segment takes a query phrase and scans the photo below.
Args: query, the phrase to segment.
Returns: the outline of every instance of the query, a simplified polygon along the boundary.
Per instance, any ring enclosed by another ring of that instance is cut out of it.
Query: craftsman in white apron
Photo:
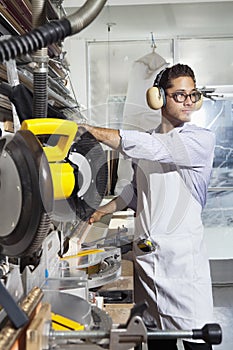
[[[144,316],[146,325],[151,328],[156,327],[160,329],[189,330],[196,328],[201,328],[207,323],[213,322],[213,307],[212,292],[208,257],[203,240],[203,229],[201,214],[206,199],[206,192],[210,176],[214,146],[214,137],[210,131],[186,123],[166,134],[159,134],[157,129],[148,133],[141,133],[126,131],[121,131],[123,153],[133,158],[135,165],[134,177],[131,187],[135,189],[135,199],[132,195],[132,204],[137,198],[135,225],[134,259],[135,265],[135,302],[139,303],[146,300],[150,306]],[[155,251],[145,252],[138,248],[138,240],[148,238],[152,240],[155,246]],[[122,198],[126,200],[129,190],[121,193]]]
[[[162,329],[190,330],[194,328],[201,328],[207,323],[212,322],[212,315],[213,307],[209,263],[203,241],[203,227],[201,219],[201,212],[206,202],[206,196],[212,168],[215,142],[215,136],[210,130],[191,124],[191,113],[200,107],[201,95],[196,89],[196,83],[193,71],[188,66],[178,64],[159,73],[155,80],[149,105],[156,110],[161,108],[161,124],[158,128],[145,132],[134,130],[119,130],[88,127],[87,129],[100,141],[111,147],[120,151],[123,155],[132,160],[135,171],[132,182],[124,187],[120,195],[98,211],[90,222],[94,222],[108,213],[112,213],[122,206],[136,209],[134,254],[135,258],[135,303],[145,300],[150,304],[145,317],[145,324],[150,327],[156,326]],[[155,250],[147,253],[141,247],[141,239],[149,238],[155,246]],[[186,349],[210,349],[209,344],[185,344]],[[151,103],[154,98],[156,103]]]

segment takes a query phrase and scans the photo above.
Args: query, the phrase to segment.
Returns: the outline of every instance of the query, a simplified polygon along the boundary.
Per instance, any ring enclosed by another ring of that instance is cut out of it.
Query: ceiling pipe
[[[90,24],[98,15],[108,0],[87,0],[83,6],[73,14],[58,20],[47,23],[21,36],[14,36],[11,38],[0,42],[0,63],[13,59],[22,55],[30,54],[47,46],[65,39],[67,37],[78,33]]]
[[[91,1],[86,1],[86,2],[76,13],[72,14],[67,17],[71,25],[71,31],[72,31],[71,35],[75,34],[79,32],[84,28],[88,26],[97,16],[104,6],[107,1],[105,0],[98,0],[100,1],[94,0],[89,0]]]

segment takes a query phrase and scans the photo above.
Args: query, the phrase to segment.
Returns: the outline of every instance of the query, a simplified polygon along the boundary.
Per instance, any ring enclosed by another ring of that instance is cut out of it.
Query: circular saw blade
[[[88,132],[86,131],[82,133],[79,133],[71,147],[69,154],[66,160],[71,164],[74,170],[75,180],[75,187],[70,197],[64,200],[58,200],[54,202],[53,215],[53,219],[56,221],[70,222],[72,225],[74,220],[78,223],[81,221],[87,221],[94,212],[99,206],[106,192],[108,173],[106,155],[103,149],[97,140]]]
[[[76,215],[83,220],[87,220],[98,208],[103,198],[106,193],[108,173],[106,155],[98,141],[87,131],[77,137],[71,148],[69,159],[77,152],[81,156],[85,157],[86,161],[82,167],[80,163],[77,179],[77,183],[78,185],[73,194],[73,199],[75,203],[76,211]]]
[[[0,233],[0,253],[7,256],[20,257],[27,256],[32,254],[39,249],[50,228],[50,215],[52,211],[53,201],[53,188],[49,165],[42,148],[37,138],[29,130],[21,130],[16,133],[12,139],[0,139],[3,146],[0,155],[0,196],[5,208],[0,215],[1,224]]]

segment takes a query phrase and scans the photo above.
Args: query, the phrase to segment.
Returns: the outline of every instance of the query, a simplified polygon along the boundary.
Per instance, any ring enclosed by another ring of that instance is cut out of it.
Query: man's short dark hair
[[[195,76],[193,71],[188,65],[182,64],[177,64],[170,67],[166,68],[164,72],[162,74],[161,79],[160,77],[159,87],[161,87],[165,90],[172,87],[172,80],[184,76],[191,77],[193,80],[195,84],[196,82]]]

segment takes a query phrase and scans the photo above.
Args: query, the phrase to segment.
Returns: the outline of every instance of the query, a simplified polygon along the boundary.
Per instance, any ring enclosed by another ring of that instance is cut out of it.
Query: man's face
[[[189,95],[184,102],[179,102],[175,101],[175,98],[182,101],[183,94],[188,94],[195,93],[196,89],[195,84],[192,78],[184,76],[177,78],[172,81],[173,86],[165,91],[166,93],[166,106],[162,108],[162,116],[168,120],[173,126],[177,126],[185,122],[189,122],[191,118],[191,114],[195,109],[195,102],[192,101]],[[178,93],[176,96],[173,94]]]

